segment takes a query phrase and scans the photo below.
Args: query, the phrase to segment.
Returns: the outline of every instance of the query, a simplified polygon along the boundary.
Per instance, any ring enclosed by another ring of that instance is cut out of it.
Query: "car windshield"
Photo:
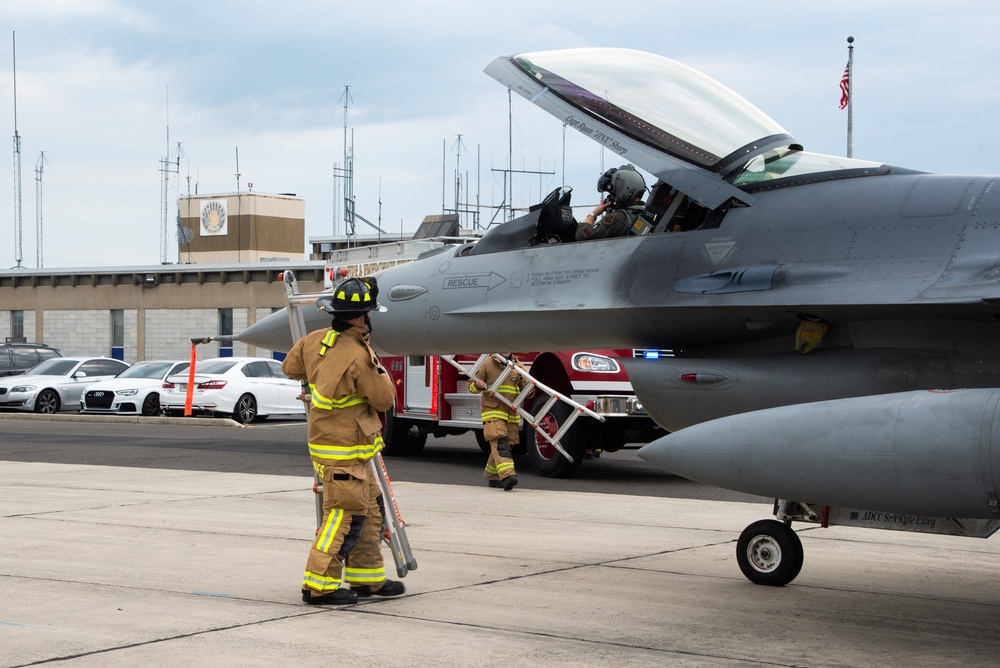
[[[44,361],[28,370],[25,375],[38,376],[61,376],[68,375],[80,362],[76,360],[69,360],[61,358],[57,358]]]
[[[136,378],[161,379],[173,365],[173,362],[139,362],[120,373],[116,378]]]

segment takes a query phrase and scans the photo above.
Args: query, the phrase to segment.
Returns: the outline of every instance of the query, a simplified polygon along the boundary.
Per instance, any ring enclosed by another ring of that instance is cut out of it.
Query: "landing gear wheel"
[[[46,389],[39,393],[36,400],[33,412],[47,414],[53,414],[58,412],[60,408],[60,400],[58,394],[54,391],[50,389]]]
[[[782,586],[792,581],[799,573],[803,563],[804,555],[800,539],[791,527],[776,520],[761,520],[750,525],[742,533],[737,543],[737,561],[742,572],[752,583],[771,586]]]
[[[384,451],[385,455],[408,456],[419,455],[426,443],[427,434],[412,434],[410,428],[414,423],[408,420],[399,418],[394,415],[394,409],[390,408],[385,414],[385,423],[383,431]]]
[[[526,444],[528,457],[534,469],[543,477],[562,478],[572,477],[580,467],[586,450],[586,443],[579,421],[560,439],[561,447],[574,458],[571,463],[564,456],[533,428],[529,425],[526,430]],[[538,429],[543,430],[551,436],[556,433],[571,413],[572,408],[564,402],[557,402],[546,414],[538,417]],[[543,394],[535,399],[535,406],[539,406],[550,398]],[[533,415],[538,408],[533,407]]]
[[[232,416],[234,420],[242,424],[249,424],[253,422],[257,416],[258,409],[256,400],[252,394],[244,394],[236,402]]]
[[[144,416],[156,416],[161,415],[162,411],[158,394],[154,392],[147,395],[143,401],[141,408],[141,414]]]

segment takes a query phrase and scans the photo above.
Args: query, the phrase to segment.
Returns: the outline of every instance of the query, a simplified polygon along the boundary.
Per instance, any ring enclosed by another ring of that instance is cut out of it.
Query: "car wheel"
[[[154,392],[147,395],[142,404],[141,409],[141,414],[145,416],[157,416],[162,414],[162,411],[158,394]]]
[[[234,420],[242,424],[249,424],[253,422],[257,415],[257,403],[253,395],[249,394],[244,394],[236,402],[232,416]]]
[[[34,407],[34,412],[48,414],[53,414],[59,411],[60,407],[60,400],[58,394],[54,391],[50,389],[46,389],[39,393],[36,399]]]

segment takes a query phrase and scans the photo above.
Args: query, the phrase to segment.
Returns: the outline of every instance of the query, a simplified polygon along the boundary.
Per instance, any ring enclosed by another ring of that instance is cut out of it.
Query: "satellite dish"
[[[193,232],[191,228],[182,226],[178,226],[177,235],[178,243],[183,244],[190,244],[193,238]]]

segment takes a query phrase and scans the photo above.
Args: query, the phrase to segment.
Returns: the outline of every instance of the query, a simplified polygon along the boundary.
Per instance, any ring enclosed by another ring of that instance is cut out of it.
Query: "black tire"
[[[426,433],[414,435],[410,432],[410,428],[414,425],[413,421],[397,417],[394,413],[394,409],[390,408],[385,414],[385,425],[383,430],[384,454],[391,456],[414,456],[419,455],[425,446],[427,437]]]
[[[143,401],[140,411],[142,416],[157,416],[162,414],[162,412],[158,393],[153,392],[148,394]]]
[[[242,424],[250,424],[256,419],[258,410],[257,403],[255,397],[249,393],[241,396],[236,403],[232,415],[232,419]]]
[[[743,531],[737,543],[737,561],[742,572],[752,583],[770,586],[782,586],[792,581],[799,573],[804,560],[804,553],[800,539],[791,527],[777,520],[761,520],[750,525]]]
[[[491,446],[489,442],[485,438],[482,429],[475,429],[474,432],[477,444],[481,448],[482,452],[488,455],[491,451]]]
[[[581,424],[577,421],[560,440],[560,444],[574,460],[569,461],[530,425],[525,430],[525,444],[530,462],[538,474],[544,477],[559,478],[572,477],[578,470],[582,462],[586,448],[585,434],[581,429]],[[550,435],[555,434],[570,414],[572,408],[564,402],[557,402],[546,415],[538,417],[538,429],[544,429]],[[536,398],[531,413],[535,414],[550,397],[542,394]]]
[[[36,398],[34,409],[34,413],[51,414],[57,413],[60,410],[61,402],[57,392],[51,389],[44,389]]]

